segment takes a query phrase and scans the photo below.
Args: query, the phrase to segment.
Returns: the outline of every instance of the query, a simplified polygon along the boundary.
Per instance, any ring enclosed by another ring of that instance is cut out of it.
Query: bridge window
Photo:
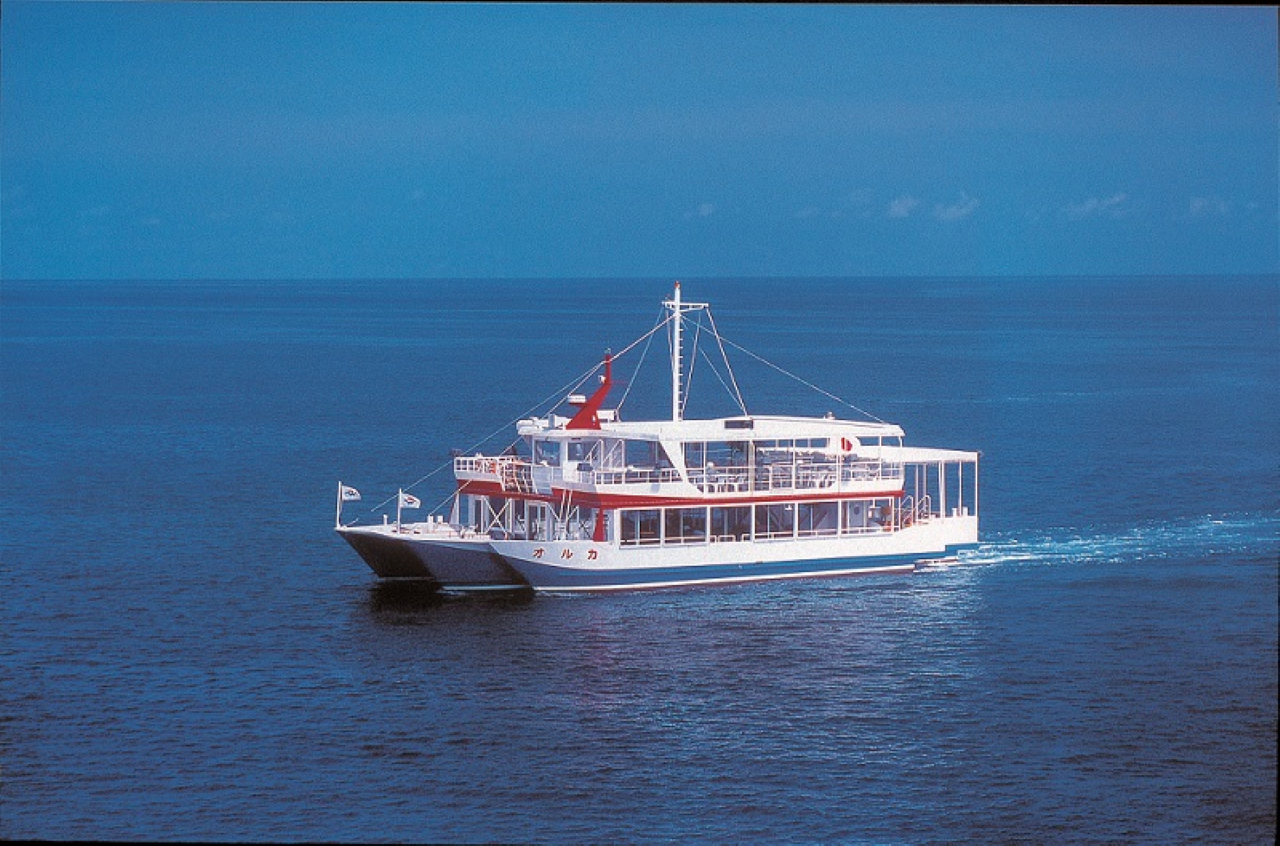
[[[534,454],[533,459],[535,463],[556,467],[560,466],[561,462],[560,455],[560,442],[553,440],[535,440],[533,444]]]
[[[571,465],[578,462],[599,461],[601,454],[601,441],[597,439],[573,439],[567,443],[568,460]]]

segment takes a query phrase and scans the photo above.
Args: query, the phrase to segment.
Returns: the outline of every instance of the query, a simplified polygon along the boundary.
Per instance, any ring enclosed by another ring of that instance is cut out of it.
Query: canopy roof
[[[588,437],[610,437],[635,440],[682,442],[843,438],[866,440],[904,437],[902,427],[894,424],[844,420],[828,417],[759,416],[701,419],[601,422],[599,431],[564,428],[566,419],[554,416],[520,421],[517,430],[520,435],[552,439],[568,439]]]

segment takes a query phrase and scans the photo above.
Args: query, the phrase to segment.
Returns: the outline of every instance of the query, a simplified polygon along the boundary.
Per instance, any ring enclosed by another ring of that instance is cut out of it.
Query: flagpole
[[[401,523],[401,511],[403,503],[403,491],[402,489],[398,491],[397,502],[397,514],[396,531],[399,535]]]
[[[340,519],[342,507],[342,484],[339,480],[338,485],[335,520],[335,529],[340,528],[341,526]]]

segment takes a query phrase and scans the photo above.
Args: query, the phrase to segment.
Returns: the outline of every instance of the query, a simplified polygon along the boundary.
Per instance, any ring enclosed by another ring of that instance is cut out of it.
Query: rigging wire
[[[714,363],[704,349],[701,352],[704,359],[725,390],[732,396],[733,392],[719,372]],[[741,397],[736,398],[740,408],[744,416],[749,416],[745,406],[741,402]],[[729,369],[730,378],[733,370]]]
[[[726,338],[722,337],[723,342],[810,388],[880,423],[887,422],[873,414],[851,403],[792,373]]]
[[[748,412],[725,349],[726,344],[823,395],[879,423],[887,422],[877,416],[779,366],[746,348],[726,338],[720,333],[709,308],[705,309],[710,325],[708,329],[716,340],[732,386],[731,392],[745,416]],[[581,375],[541,400],[528,410],[500,427],[462,452],[469,453],[477,449],[520,420],[524,419],[552,400],[578,388],[604,365],[598,362]],[[637,378],[655,334],[674,320],[682,320],[682,315],[674,312],[663,317],[648,331],[611,358],[616,361],[641,343],[645,343],[632,378],[616,408],[621,408]],[[695,326],[695,335],[690,354],[690,368],[685,382],[686,388],[682,393],[680,410],[682,415],[689,395],[688,387],[699,350],[725,390],[731,390],[705,351],[699,349],[698,342],[703,326],[700,314]],[[454,464],[451,458],[400,491],[409,491]],[[399,492],[369,509],[370,514],[384,507],[399,496]],[[668,348],[674,353],[674,328],[668,332]],[[434,507],[430,513],[458,494],[456,490]]]
[[[737,382],[736,377],[730,364],[724,346],[724,340],[720,334],[715,323],[714,317],[708,307],[707,312],[707,316],[711,326],[711,330],[718,343],[721,355],[733,386],[733,392],[736,397],[738,405],[742,410],[744,416],[749,416],[747,409]]]
[[[703,326],[701,318],[703,312],[700,308],[698,318],[695,324],[695,334],[690,350],[690,362],[688,371],[684,378],[684,386],[681,392],[680,414],[682,418],[691,392],[692,378],[694,372],[699,348],[698,344]]]
[[[490,434],[467,449],[463,450],[463,454],[470,453],[513,425],[533,413],[557,396],[562,396],[566,390],[570,390],[579,385],[593,374],[601,365],[596,364],[586,372],[540,401],[527,411],[501,426]],[[401,490],[406,491],[410,490],[438,473],[446,467],[453,466],[453,457],[446,461],[416,481]],[[396,494],[368,510],[372,513],[383,507],[396,498]]]
[[[484,438],[462,452],[466,454],[471,453],[511,426],[526,418],[557,397],[563,397],[567,391],[573,391],[604,365],[597,362],[583,374],[547,396],[525,412],[500,427]],[[630,351],[641,342],[651,338],[667,322],[668,318],[658,322],[652,329],[634,341],[612,358],[616,360]],[[401,491],[409,491],[434,476],[445,468],[453,465],[452,457],[403,489]],[[384,507],[399,496],[399,492],[369,509],[371,514]],[[440,503],[441,505],[457,493],[455,492]],[[649,347],[646,343],[645,352]],[[518,437],[512,444],[518,442]]]
[[[644,337],[646,342],[631,379],[627,384],[622,396],[614,408],[620,410],[629,395],[631,389],[638,379],[639,373],[651,344],[653,337],[660,328],[667,322],[660,313],[659,320],[655,325]]]

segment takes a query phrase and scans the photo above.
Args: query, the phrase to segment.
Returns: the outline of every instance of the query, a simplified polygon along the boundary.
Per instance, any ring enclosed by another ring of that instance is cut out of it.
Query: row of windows
[[[548,466],[561,466],[561,447],[563,442],[565,459],[571,465],[587,462],[598,468],[647,467],[672,466],[661,444],[653,441],[607,439],[575,439],[564,442],[552,439],[537,439],[532,442],[532,463]]]
[[[686,544],[826,536],[880,531],[893,526],[893,499],[884,498],[871,500],[788,503],[750,506],[708,506],[656,509],[627,509],[619,511],[621,545]]]
[[[532,444],[533,463],[559,467],[562,462],[561,447],[564,443],[564,460],[571,463],[589,462],[598,467],[645,466],[671,465],[662,445],[652,441],[587,438],[562,441],[554,439],[533,439]],[[833,443],[829,437],[772,440],[687,442],[683,444],[684,460],[688,468],[695,469],[711,466],[744,466],[749,463],[749,453],[755,451],[758,461],[779,460],[778,456],[788,456],[794,461],[797,455],[827,450]],[[857,443],[844,437],[845,451],[851,451]]]

